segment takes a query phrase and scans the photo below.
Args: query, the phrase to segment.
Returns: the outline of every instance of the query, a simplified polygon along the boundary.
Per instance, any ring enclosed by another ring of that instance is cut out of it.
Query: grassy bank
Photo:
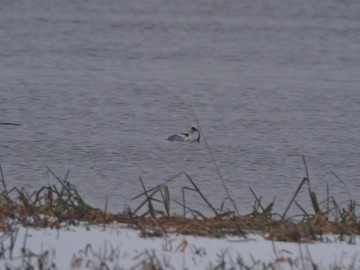
[[[30,193],[23,188],[8,188],[0,165],[0,180],[2,187],[0,195],[0,230],[6,231],[9,223],[40,228],[60,228],[67,224],[75,225],[82,221],[92,224],[100,224],[105,227],[111,223],[127,224],[130,228],[139,229],[143,237],[165,236],[170,232],[187,235],[197,235],[211,237],[222,237],[226,235],[233,235],[246,236],[250,232],[260,233],[267,239],[294,242],[308,242],[321,240],[322,235],[330,233],[342,236],[351,236],[360,234],[360,223],[355,211],[356,203],[350,199],[346,207],[340,207],[336,201],[328,196],[326,201],[319,203],[315,192],[311,190],[310,180],[306,169],[306,175],[301,181],[286,209],[282,214],[274,212],[274,204],[263,205],[261,199],[250,189],[254,197],[253,211],[245,215],[239,215],[239,209],[229,209],[224,206],[231,198],[225,198],[219,209],[213,206],[210,199],[205,197],[191,177],[186,173],[181,173],[169,179],[163,184],[146,191],[142,178],[139,178],[144,190],[133,199],[141,200],[137,207],[120,214],[109,213],[106,208],[102,209],[94,208],[84,201],[74,185],[68,180],[69,171],[64,178],[57,176],[50,168],[46,168],[56,180],[56,184],[41,187],[37,190]],[[182,201],[172,200],[167,184],[181,175],[185,175],[189,183],[182,188]],[[186,203],[186,197],[190,193],[194,193],[207,207],[214,215],[206,217],[201,211],[189,208]],[[297,195],[304,189],[307,190],[312,207],[312,211],[306,211],[296,199]],[[294,216],[287,216],[289,208],[295,204],[299,209],[301,214]],[[173,202],[183,208],[182,213],[172,215],[171,206]],[[236,204],[232,202],[230,206]]]

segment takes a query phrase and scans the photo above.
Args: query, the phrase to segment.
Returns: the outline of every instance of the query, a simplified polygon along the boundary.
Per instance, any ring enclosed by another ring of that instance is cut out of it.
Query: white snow
[[[264,265],[275,266],[268,269],[313,269],[311,264],[316,264],[321,269],[360,269],[360,251],[359,236],[348,237],[342,242],[337,235],[326,235],[326,241],[313,243],[294,243],[276,242],[265,240],[261,235],[249,234],[247,238],[231,236],[221,239],[171,234],[165,237],[147,238],[141,238],[139,231],[127,228],[123,225],[115,225],[105,227],[92,225],[69,226],[59,229],[37,229],[14,226],[15,233],[0,233],[0,269],[25,269],[28,264],[39,270],[38,259],[42,253],[48,255],[43,257],[48,268],[42,269],[146,269],[147,263],[151,262],[158,267],[153,269],[212,269],[224,262],[223,269],[241,269],[241,263],[254,269],[264,269]],[[14,243],[12,249],[10,243]]]

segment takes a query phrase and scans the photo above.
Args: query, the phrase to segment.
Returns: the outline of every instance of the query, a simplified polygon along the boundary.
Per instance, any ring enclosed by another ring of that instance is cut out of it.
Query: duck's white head
[[[195,141],[200,142],[200,131],[196,126],[192,125],[189,128],[189,133],[187,139],[189,141]]]

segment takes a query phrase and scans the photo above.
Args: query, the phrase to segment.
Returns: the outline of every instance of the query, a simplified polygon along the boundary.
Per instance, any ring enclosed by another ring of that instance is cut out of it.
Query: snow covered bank
[[[301,244],[282,242],[276,242],[265,240],[261,235],[249,234],[246,238],[240,237],[228,237],[221,239],[170,234],[166,237],[156,238],[141,238],[139,231],[134,230],[118,225],[104,227],[100,226],[71,226],[60,229],[37,229],[14,226],[12,232],[0,233],[0,269],[250,269],[360,269],[360,251],[359,236],[341,240],[336,235],[329,235],[325,237],[323,242]]]

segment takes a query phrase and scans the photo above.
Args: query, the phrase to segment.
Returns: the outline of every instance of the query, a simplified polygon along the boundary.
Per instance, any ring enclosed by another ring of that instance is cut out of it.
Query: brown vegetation
[[[0,194],[0,230],[6,230],[8,222],[41,228],[45,227],[58,228],[70,224],[77,224],[82,221],[95,224],[121,223],[140,230],[142,236],[147,237],[161,236],[172,233],[198,235],[212,237],[222,237],[229,234],[244,236],[249,232],[261,233],[265,238],[270,240],[304,242],[320,240],[323,234],[331,233],[350,236],[356,234],[360,234],[360,223],[355,214],[355,202],[349,201],[348,209],[340,209],[336,202],[328,200],[323,208],[317,201],[316,195],[310,188],[310,184],[307,176],[302,180],[289,205],[282,215],[273,213],[273,202],[265,207],[251,189],[256,201],[252,213],[242,216],[235,211],[216,209],[202,193],[188,174],[184,173],[191,185],[183,188],[183,202],[174,201],[183,207],[183,215],[170,214],[170,199],[167,183],[156,187],[150,190],[146,190],[135,198],[146,197],[136,209],[122,214],[113,214],[101,209],[94,208],[84,202],[73,184],[67,181],[68,173],[64,180],[57,176],[48,168],[49,172],[54,176],[58,183],[57,185],[45,186],[30,194],[24,189],[14,188],[8,191],[0,166],[1,180],[4,189]],[[296,219],[285,216],[291,204],[296,203],[295,199],[304,184],[308,185],[310,199],[313,206],[313,213],[309,213],[299,206],[304,213]],[[185,192],[190,190],[197,193],[210,210],[214,213],[212,217],[207,217],[199,211],[186,207]],[[178,175],[168,180],[175,179]]]

